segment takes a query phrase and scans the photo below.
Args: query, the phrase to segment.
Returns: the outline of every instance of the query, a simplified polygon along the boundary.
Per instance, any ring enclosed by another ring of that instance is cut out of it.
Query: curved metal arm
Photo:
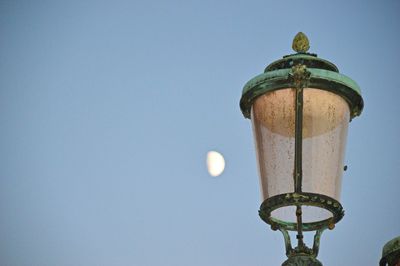
[[[326,228],[322,228],[322,229],[316,231],[316,234],[314,236],[314,241],[312,251],[313,249],[313,256],[317,257],[319,252],[320,240],[321,236],[323,232]]]
[[[278,230],[283,234],[285,245],[286,255],[288,258],[295,254],[299,253],[308,253],[311,257],[315,258],[318,256],[320,244],[320,239],[323,232],[323,231],[327,229],[327,227],[317,230],[314,236],[313,247],[312,249],[307,248],[306,246],[293,248],[291,243],[291,239],[289,234],[287,230],[283,228],[280,227],[275,229]]]
[[[293,250],[291,243],[290,235],[289,235],[288,231],[282,228],[278,228],[278,230],[282,233],[284,237],[286,253],[287,257],[288,257],[292,254]]]

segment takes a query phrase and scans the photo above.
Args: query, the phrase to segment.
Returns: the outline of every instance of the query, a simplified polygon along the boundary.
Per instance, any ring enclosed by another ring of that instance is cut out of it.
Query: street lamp
[[[287,259],[282,265],[323,265],[317,259],[321,234],[326,228],[333,229],[336,223],[342,219],[344,212],[339,201],[340,197],[342,173],[346,168],[343,163],[349,121],[360,114],[363,108],[363,100],[358,86],[354,81],[338,72],[338,68],[331,62],[318,58],[316,54],[308,53],[309,45],[307,37],[301,32],[294,37],[292,48],[298,53],[285,56],[266,67],[264,73],[253,78],[244,86],[240,104],[243,115],[252,120],[253,134],[254,135],[263,202],[260,207],[259,214],[262,220],[269,224],[273,230],[280,230],[284,236]],[[307,247],[303,240],[305,231],[315,231],[313,247]],[[297,231],[297,247],[292,248],[289,231]]]

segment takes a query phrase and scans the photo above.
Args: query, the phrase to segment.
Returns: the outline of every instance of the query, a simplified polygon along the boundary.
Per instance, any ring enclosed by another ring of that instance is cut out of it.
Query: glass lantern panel
[[[348,105],[342,97],[328,91],[310,88],[305,88],[303,99],[303,150],[302,154],[303,168],[302,191],[327,195],[339,201],[340,197],[341,183],[345,147],[350,114]],[[257,98],[252,107],[251,116],[255,141],[262,196],[263,200],[275,195],[294,192],[294,181],[293,177],[294,165],[295,123],[295,89],[288,88],[269,92]],[[311,222],[326,219],[332,216],[330,212],[317,207],[305,206],[303,210],[303,222]],[[272,216],[281,220],[294,222],[296,219],[294,207],[286,207],[273,211]]]
[[[327,91],[315,89],[304,89],[303,127],[303,150],[302,154],[303,162],[303,175],[302,190],[305,192],[311,192],[329,196],[339,201],[340,199],[342,175],[344,170],[344,157],[348,126],[350,118],[350,113],[348,104],[342,97]]]
[[[294,190],[293,170],[294,164],[294,148],[295,140],[294,136],[295,126],[295,104],[295,90],[291,89],[280,89],[282,90],[273,91],[258,97],[252,106],[251,115],[256,151],[261,188],[262,199],[264,200],[272,196],[295,191]]]

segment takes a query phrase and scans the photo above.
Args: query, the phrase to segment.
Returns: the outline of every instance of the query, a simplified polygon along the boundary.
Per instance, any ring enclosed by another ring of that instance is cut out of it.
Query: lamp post
[[[358,85],[351,79],[339,73],[338,68],[331,62],[318,58],[316,54],[308,53],[309,42],[306,36],[300,32],[294,38],[292,47],[297,53],[285,56],[266,67],[264,73],[253,78],[244,86],[240,104],[243,115],[252,120],[253,133],[255,142],[262,196],[263,200],[259,212],[261,219],[270,225],[272,229],[281,231],[284,237],[287,259],[282,265],[323,265],[317,259],[321,234],[327,228],[332,229],[342,218],[344,213],[340,200],[342,171],[347,168],[343,164],[348,125],[351,119],[359,115],[363,108],[363,101]],[[307,247],[303,239],[305,231],[315,231],[313,247]],[[293,249],[289,231],[296,231],[297,246]]]

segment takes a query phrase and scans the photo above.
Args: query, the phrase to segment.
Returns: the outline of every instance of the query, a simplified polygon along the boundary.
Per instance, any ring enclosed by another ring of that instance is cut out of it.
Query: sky
[[[247,266],[280,265],[285,259],[283,236],[271,230],[257,215],[261,200],[250,120],[242,116],[239,106],[242,88],[247,81],[261,73],[269,63],[291,53],[291,41],[298,31],[306,33],[310,40],[311,52],[336,64],[341,72],[356,81],[361,87],[365,105],[362,115],[350,122],[345,159],[349,169],[344,173],[341,202],[347,214],[335,229],[322,234],[319,258],[325,265],[378,265],[383,244],[400,234],[399,190],[400,184],[400,104],[399,54],[400,40],[400,1],[177,1],[89,1],[21,1],[1,0],[0,8],[0,266]],[[211,150],[221,151],[226,161],[226,169],[220,177],[211,177],[206,170],[206,153]]]

